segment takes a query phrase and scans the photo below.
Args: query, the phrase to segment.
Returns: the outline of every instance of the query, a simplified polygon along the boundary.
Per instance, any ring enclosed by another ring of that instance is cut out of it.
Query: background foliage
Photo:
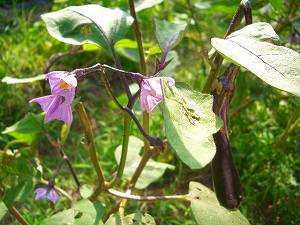
[[[251,224],[297,224],[300,220],[300,204],[296,202],[300,197],[299,183],[300,179],[299,136],[300,99],[277,89],[272,88],[259,80],[250,73],[242,69],[236,81],[236,93],[231,106],[230,136],[232,144],[234,158],[241,177],[244,191],[244,199],[241,206],[242,213],[250,220]],[[49,93],[48,85],[43,81],[12,85],[0,83],[0,131],[5,131],[0,137],[0,150],[9,147],[11,164],[0,171],[0,196],[19,207],[30,224],[44,224],[46,217],[64,208],[67,202],[61,200],[55,208],[46,203],[34,201],[34,188],[42,176],[49,179],[59,161],[59,154],[52,148],[44,133],[58,138],[65,131],[59,132],[62,123],[58,122],[42,125],[43,118],[38,107],[28,104],[29,100],[44,93]],[[154,61],[155,43],[153,18],[163,19],[175,22],[185,21],[189,23],[186,34],[175,50],[174,63],[168,73],[179,81],[186,81],[195,89],[201,91],[210,68],[206,59],[212,37],[222,37],[240,1],[218,0],[211,1],[187,0],[165,0],[151,8],[143,10],[138,14],[149,61]],[[82,5],[88,3],[98,3],[109,8],[120,7],[126,10],[128,1],[120,0],[110,1],[58,0],[54,1],[43,0],[44,4],[39,4],[35,1],[17,1],[12,4],[8,1],[1,1],[0,6],[0,61],[0,79],[7,75],[14,77],[25,78],[44,73],[49,58],[55,53],[68,51],[72,46],[58,42],[47,33],[44,23],[40,20],[39,15],[49,11],[54,11],[72,5]],[[106,94],[103,86],[95,76],[80,86],[81,97],[85,104],[91,118],[96,137],[96,143],[106,177],[110,177],[116,168],[115,150],[121,142],[122,134],[122,120],[121,113]],[[254,22],[266,22],[271,23],[281,39],[282,44],[299,52],[299,25],[300,21],[299,2],[295,0],[276,0],[264,1],[254,0],[252,3]],[[160,180],[141,192],[145,194],[172,194],[174,189],[185,194],[189,181],[194,180],[211,186],[209,166],[202,170],[191,171],[177,159],[171,150],[156,157],[161,162],[176,165],[176,170],[168,170]],[[84,184],[93,184],[95,176],[84,148],[85,139],[76,115],[66,145],[66,152],[73,163],[80,180]],[[150,212],[158,224],[193,224],[190,211],[182,203],[160,202],[150,204],[130,203],[127,211],[134,212],[138,209],[144,212]],[[104,51],[91,45],[85,45],[82,50],[65,58],[54,66],[52,70],[72,70],[79,67],[87,67],[98,62],[112,64],[111,59]],[[126,70],[138,71],[137,50],[128,40],[126,45],[120,43],[118,49],[123,64]],[[158,109],[151,115],[151,125],[152,133],[164,137],[163,126]],[[64,169],[57,183],[62,189],[71,190],[75,186],[70,174]],[[7,224],[16,224],[11,217],[7,216],[0,223]],[[118,89],[119,84],[117,79],[111,78],[112,85]],[[133,30],[128,33],[127,38],[134,40]],[[133,125],[133,135],[139,136],[137,129]],[[16,126],[7,130],[6,128],[21,120]],[[4,193],[4,185],[12,190]],[[13,140],[23,140],[18,143],[11,144]],[[166,188],[160,190],[161,185]],[[102,201],[109,203],[108,199]]]

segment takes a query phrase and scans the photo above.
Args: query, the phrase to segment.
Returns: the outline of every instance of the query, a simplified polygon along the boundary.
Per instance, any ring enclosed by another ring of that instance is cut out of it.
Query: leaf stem
[[[21,223],[19,224],[25,225],[29,225],[29,224],[26,220],[21,214],[15,207],[12,207],[8,209],[11,214]]]
[[[98,185],[97,192],[99,192],[103,189],[105,180],[100,166],[99,161],[97,154],[96,147],[94,140],[94,136],[90,121],[85,110],[82,102],[79,102],[75,107],[80,119],[82,125],[85,131],[88,141],[88,147],[91,161],[92,161],[94,167],[97,174],[98,180]],[[91,195],[95,196],[99,193],[94,193]]]
[[[144,196],[134,195],[127,193],[121,192],[114,189],[108,189],[107,191],[111,194],[117,197],[130,200],[143,201],[153,201],[170,200],[187,200],[187,199],[186,195],[179,195],[161,196]]]

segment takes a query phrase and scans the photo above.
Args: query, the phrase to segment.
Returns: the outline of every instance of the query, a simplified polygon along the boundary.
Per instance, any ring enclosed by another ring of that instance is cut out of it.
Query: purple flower
[[[47,199],[51,201],[55,204],[58,200],[58,194],[57,194],[55,189],[53,188],[55,187],[51,188],[47,187],[49,188],[37,188],[35,191],[35,200],[38,200]]]
[[[148,113],[152,112],[155,107],[162,101],[163,97],[163,95],[160,81],[162,78],[167,80],[169,86],[173,86],[175,84],[175,80],[173,78],[169,77],[154,77],[150,78],[142,79],[141,84],[140,103],[141,107],[142,110],[148,112]]]
[[[34,102],[40,104],[41,108],[46,113],[45,118],[45,123],[53,120],[61,120],[65,122],[67,126],[70,126],[72,121],[72,113],[71,104],[74,99],[75,95],[75,89],[77,85],[77,80],[74,74],[68,72],[60,71],[55,71],[47,74],[45,78],[49,80],[51,91],[51,95],[41,97],[32,99],[30,103]]]

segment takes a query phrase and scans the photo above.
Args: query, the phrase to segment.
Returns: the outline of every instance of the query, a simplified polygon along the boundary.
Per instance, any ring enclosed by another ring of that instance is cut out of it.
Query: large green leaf
[[[276,45],[270,42],[278,41],[278,36],[270,25],[266,23],[255,23],[233,33],[225,39],[213,38],[211,42],[214,48],[228,60],[231,62],[244,67],[260,78],[270,85],[293,94],[300,96],[300,54],[286,47]]]
[[[153,161],[155,160],[150,159],[147,163],[142,173],[137,182],[135,187],[139,189],[143,189],[147,187],[148,185],[157,180],[163,175],[166,169],[174,169],[175,167],[169,164],[158,162]],[[130,136],[129,143],[128,152],[125,165],[124,176],[129,179],[131,178],[135,171],[141,159],[140,152],[144,144],[143,141],[134,136]],[[115,152],[115,157],[118,162],[120,161],[122,146],[120,146],[122,145],[118,146]]]
[[[164,98],[163,105],[163,114],[165,123],[166,135],[169,142],[172,147],[176,152],[180,159],[191,168],[194,169],[202,168],[210,162],[215,155],[216,149],[213,139],[212,134],[218,131],[222,124],[216,115],[212,112],[213,96],[195,91],[191,90],[188,86],[182,83],[176,83],[176,86],[169,87],[167,83],[162,80],[162,86]]]
[[[47,219],[46,220],[44,224],[47,225],[68,225],[72,224],[73,225],[75,221],[74,216],[74,210],[70,209],[69,209],[57,213],[53,215]]]
[[[152,216],[146,213],[143,214],[139,212],[125,216],[125,225],[154,225],[156,224],[155,221]],[[119,215],[112,215],[107,221],[105,224],[106,225],[122,225]]]
[[[0,223],[2,219],[4,217],[8,210],[4,202],[1,201],[0,204]]]
[[[86,199],[85,199],[76,203],[76,208],[75,225],[89,225],[87,224],[96,225],[101,225],[103,224],[102,219],[105,209],[102,205],[98,202],[93,203]]]
[[[28,142],[29,143],[33,141],[36,137],[37,134],[43,131],[44,127],[44,119],[43,121],[44,116],[41,114],[36,115],[30,113],[27,115],[22,119],[11,126],[7,127],[2,133],[3,134],[7,134],[17,139]]]
[[[176,45],[182,38],[186,29],[187,25],[186,23],[179,24],[171,23],[167,21],[155,19],[155,34],[159,45],[163,52],[167,52],[168,51]]]
[[[214,193],[209,189],[203,185],[199,183],[194,182],[190,182],[189,187],[189,195],[188,197],[191,202],[190,206],[195,219],[198,225],[250,225],[246,218],[238,210],[232,211],[228,210],[225,208],[219,205],[218,201]]]
[[[29,83],[40,80],[45,80],[45,75],[43,74],[35,76],[34,77],[24,78],[16,78],[8,76],[5,76],[1,81],[8,84],[16,84],[25,83]]]
[[[47,13],[42,15],[42,18],[46,23],[49,34],[55,38],[63,42],[76,45],[87,43],[97,44],[110,52],[109,47],[110,42],[114,43],[124,37],[133,21],[134,19],[125,12],[118,9],[110,9],[94,4],[78,6],[71,6],[55,12]]]

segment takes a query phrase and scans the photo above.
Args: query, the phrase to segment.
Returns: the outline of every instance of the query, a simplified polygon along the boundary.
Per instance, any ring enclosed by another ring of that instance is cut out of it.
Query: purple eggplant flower
[[[44,188],[40,187],[42,188],[37,188],[35,191],[35,200],[40,200],[47,199],[51,201],[55,204],[58,200],[59,197],[55,189],[53,188],[55,187],[51,188]]]
[[[72,113],[71,104],[74,99],[75,95],[75,91],[77,84],[77,80],[75,74],[63,71],[55,71],[47,74],[45,78],[49,80],[51,91],[51,95],[41,97],[32,99],[30,103],[34,102],[40,104],[42,110],[46,113],[45,118],[45,123],[53,120],[60,120],[65,122],[67,126],[71,127],[70,126],[73,118]]]
[[[169,86],[173,86],[175,84],[175,80],[173,78],[169,77],[150,77],[152,78],[147,78],[142,80],[141,83],[140,103],[142,111],[145,111],[149,113],[152,112],[155,107],[163,100],[163,96],[161,84],[160,82],[162,78],[166,79],[168,83]]]

